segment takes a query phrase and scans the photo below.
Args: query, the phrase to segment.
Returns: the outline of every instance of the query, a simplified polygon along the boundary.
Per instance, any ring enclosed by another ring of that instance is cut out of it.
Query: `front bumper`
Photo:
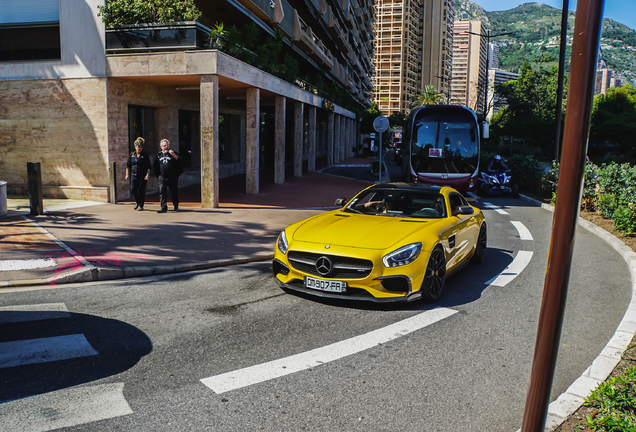
[[[364,278],[320,278],[326,280],[344,280],[347,284],[346,292],[338,293],[309,288],[305,286],[305,277],[317,277],[313,274],[301,271],[291,266],[286,256],[277,251],[276,256],[272,264],[272,270],[281,288],[323,298],[341,299],[373,302],[377,303],[408,302],[417,300],[421,298],[421,294],[419,290],[424,275],[423,271],[417,270],[424,268],[418,264],[420,256],[415,262],[405,266],[387,269],[380,265],[376,265],[372,271]],[[410,269],[415,274],[405,274]]]

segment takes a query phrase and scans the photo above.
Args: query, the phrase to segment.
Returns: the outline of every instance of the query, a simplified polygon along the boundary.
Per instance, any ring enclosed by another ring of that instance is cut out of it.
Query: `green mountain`
[[[468,0],[455,0],[455,9],[456,19],[481,20],[493,36],[504,32],[509,34],[491,38],[491,42],[496,43],[500,46],[499,57],[499,68],[511,71],[517,71],[526,59],[534,66],[547,68],[558,65],[559,45],[561,26],[561,10],[539,3],[526,3],[508,11],[485,12],[479,5]],[[636,31],[606,17],[603,22],[599,60],[615,72],[622,82],[636,85]],[[575,16],[575,12],[570,11],[568,15],[568,43],[566,59],[566,71],[569,71],[569,63]]]

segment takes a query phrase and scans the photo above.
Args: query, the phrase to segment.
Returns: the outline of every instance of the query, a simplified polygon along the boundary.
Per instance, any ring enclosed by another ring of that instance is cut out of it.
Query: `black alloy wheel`
[[[446,262],[444,253],[441,247],[437,246],[432,252],[429,259],[421,289],[422,295],[422,299],[428,302],[437,300],[441,295],[445,284],[446,276]]]
[[[479,264],[483,262],[484,260],[487,247],[487,228],[485,222],[481,226],[478,236],[475,248],[475,251],[471,259],[471,263]]]

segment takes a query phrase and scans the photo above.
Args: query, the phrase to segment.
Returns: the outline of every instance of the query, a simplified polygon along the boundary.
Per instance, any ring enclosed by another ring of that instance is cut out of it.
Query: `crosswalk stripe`
[[[0,324],[23,322],[63,318],[69,318],[71,315],[64,303],[50,303],[44,304],[21,305],[0,307]]]
[[[34,432],[42,432],[61,428],[90,423],[111,418],[132,414],[133,412],[123,395],[124,383],[115,383],[69,388],[0,404],[0,430],[9,431]]]
[[[493,205],[492,203],[488,202],[486,202],[482,203],[487,207],[495,211],[500,214],[505,215],[509,215],[509,213],[501,209],[501,207]]]
[[[44,258],[42,259],[34,259],[12,260],[4,260],[0,261],[0,271],[14,271],[54,267],[58,264],[54,259],[50,258]]]
[[[43,338],[0,343],[0,368],[14,367],[29,364],[43,363],[48,362],[96,355],[100,354],[92,347],[83,334],[75,334],[71,335]]]
[[[199,380],[205,385],[218,394],[266,381],[322,365],[385,343],[423,328],[457,313],[455,310],[438,307],[374,331],[309,351],[284,358],[206,378]]]

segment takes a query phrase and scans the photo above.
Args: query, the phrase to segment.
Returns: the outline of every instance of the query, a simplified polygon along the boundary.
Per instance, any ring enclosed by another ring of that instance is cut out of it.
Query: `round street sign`
[[[388,129],[389,125],[389,122],[387,118],[381,115],[377,117],[376,117],[373,122],[373,127],[376,131],[380,133],[384,132]]]

